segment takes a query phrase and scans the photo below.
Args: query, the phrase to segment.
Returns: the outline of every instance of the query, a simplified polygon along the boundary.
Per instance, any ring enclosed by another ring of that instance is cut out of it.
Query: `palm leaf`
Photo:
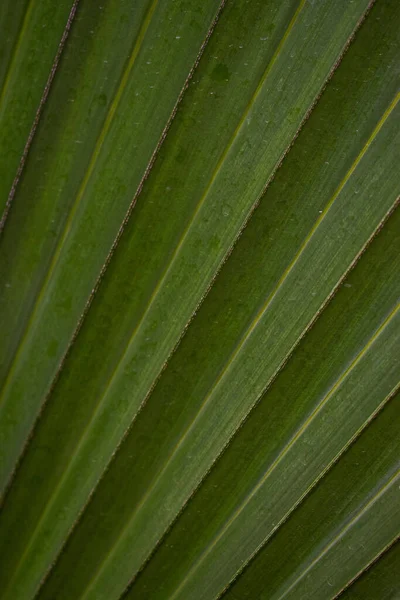
[[[395,597],[399,590],[398,573],[400,565],[400,545],[398,541],[384,551],[377,559],[360,577],[356,582],[350,582],[349,586],[341,596],[343,600],[354,600],[359,599],[372,600],[378,596],[384,600]]]
[[[1,46],[3,82],[0,127],[7,138],[21,109],[22,93],[31,98],[4,166],[4,228],[0,242],[1,293],[0,412],[2,510],[0,514],[1,597],[7,600],[214,599],[353,598],[382,588],[382,598],[397,589],[394,577],[399,529],[399,308],[400,227],[398,162],[400,157],[399,106],[399,7],[397,1],[215,1],[154,0],[60,3],[46,35],[47,44],[32,79],[27,75],[30,55],[42,39],[37,25],[47,23],[46,5],[29,1],[14,10],[5,2],[1,27],[11,34]]]
[[[15,188],[22,169],[56,69],[75,13],[77,0],[61,0],[55,4],[49,0],[40,2],[33,0],[21,0],[17,1],[3,0],[0,9],[0,148],[1,157],[0,186],[0,211],[5,211],[0,227],[2,226],[15,192]]]

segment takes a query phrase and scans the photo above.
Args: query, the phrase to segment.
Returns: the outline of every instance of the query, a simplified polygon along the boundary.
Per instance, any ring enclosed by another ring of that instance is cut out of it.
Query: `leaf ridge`
[[[102,565],[106,563],[115,550],[119,541],[123,538],[128,526],[135,518],[137,514],[144,505],[156,486],[158,481],[166,470],[171,460],[190,432],[206,405],[213,391],[218,385],[234,358],[239,352],[244,343],[242,340],[239,346],[228,361],[227,365],[217,378],[216,382],[207,395],[201,407],[196,416],[176,445],[170,454],[167,461],[164,466],[130,518],[128,524],[114,543],[112,548],[103,561]],[[385,112],[375,128],[373,132],[341,183],[333,198],[335,199],[351,175],[372,142],[397,103],[400,98],[400,94],[398,94]],[[387,325],[392,318],[397,314],[400,306],[396,306],[360,353],[343,374],[343,378],[347,376],[352,369],[368,350],[378,336]],[[310,417],[310,421],[320,410],[340,383],[341,379],[336,382],[336,384],[329,394]],[[219,455],[223,453],[237,432],[241,425],[240,424],[228,441]],[[293,439],[293,444],[309,424],[308,422],[295,434],[296,439]],[[101,565],[100,568],[90,584],[87,588],[85,594],[82,598],[84,598],[92,585],[101,571]],[[377,229],[361,250],[360,255],[380,228],[378,225]],[[338,286],[358,259],[357,257],[339,282]],[[268,382],[266,388],[273,381],[277,373],[275,373]],[[296,342],[294,346],[295,347],[303,337],[305,332],[304,331]],[[212,466],[211,466],[198,485],[193,492],[195,492]],[[326,208],[326,213],[321,214],[319,222],[323,219],[329,208]],[[264,311],[262,309],[256,319],[259,320]],[[181,513],[189,498],[178,513]],[[246,340],[250,334],[246,334],[243,339]],[[255,328],[254,322],[251,327],[251,331]],[[286,451],[292,446],[292,441],[286,450]],[[255,494],[257,490],[255,490],[248,500]],[[277,283],[277,287],[281,285],[281,281]],[[267,299],[267,307],[271,301]],[[292,348],[288,354],[290,355],[294,348]],[[271,296],[275,295],[277,291],[274,291]],[[217,456],[213,462],[213,465],[218,458]],[[279,455],[279,460],[284,456]],[[264,390],[261,395],[265,394],[265,388]],[[173,600],[175,594],[170,598]],[[253,408],[258,401],[253,404]],[[264,480],[259,485],[260,488]],[[331,200],[330,205],[332,204],[333,200]],[[309,331],[307,327],[305,331]]]
[[[266,77],[277,57],[282,46],[282,40],[287,38],[299,13],[307,0],[301,0],[300,4],[288,27],[261,80],[247,106],[242,117],[220,159],[219,160],[205,191],[199,201],[189,223],[183,233],[174,251],[170,261],[162,276],[155,287],[151,295],[146,308],[139,322],[134,329],[116,366],[111,376],[104,392],[98,406],[100,406],[112,385],[114,380],[118,373],[119,368],[124,358],[133,339],[143,323],[158,293],[167,277],[182,246],[190,231],[191,227],[205,200],[212,185],[218,174],[233,143],[251,108]]]
[[[248,330],[232,354],[225,367],[219,375],[215,383],[205,398],[201,407],[192,423],[180,439],[171,454],[169,458],[171,458],[182,444],[184,440],[189,433],[193,425],[205,408],[211,395],[220,382],[235,358],[238,354],[249,337],[256,327],[262,316],[268,308],[289,273],[293,268],[299,257],[311,239],[311,231],[308,237],[279,281],[275,289],[270,295],[265,303],[258,313]],[[384,116],[376,127],[373,133],[367,142],[362,151],[356,159],[357,164],[369,146],[375,136],[383,125],[384,122],[391,111],[386,111]],[[312,231],[313,234],[317,227],[326,215],[329,209],[339,192],[337,191],[327,206],[324,212],[320,216]],[[354,163],[346,175],[346,182],[355,168]],[[340,190],[344,187],[345,183],[342,182],[338,189]],[[400,92],[396,98],[400,99]],[[160,474],[164,471],[164,468]]]
[[[26,451],[47,400],[51,394],[58,379],[66,358],[79,332],[80,328],[90,306],[91,301],[95,294],[113,253],[136,202],[137,198],[140,194],[144,183],[148,176],[154,163],[157,154],[165,138],[178,109],[179,104],[181,101],[197,66],[219,19],[221,13],[228,0],[221,0],[219,7],[200,48],[199,52],[190,70],[183,86],[179,94],[170,116],[162,132],[159,140],[144,173],[130,206],[124,219],[101,271],[95,286],[91,293],[86,306],[79,320],[68,347],[61,361],[44,403],[38,416],[35,425],[26,441],[2,498],[0,505],[3,503],[8,490],[11,486],[19,465]],[[59,555],[62,551],[62,547],[41,581],[35,596],[39,593],[40,589],[46,580]],[[91,497],[94,490],[93,489],[67,537],[71,534]],[[75,0],[76,5],[80,0]],[[159,0],[155,0],[156,5]]]
[[[72,25],[80,0],[74,0],[71,10],[68,17],[67,22],[58,47],[53,63],[51,67],[49,76],[45,85],[27,140],[23,150],[16,174],[11,187],[0,222],[0,235],[1,237],[16,191],[17,187],[27,159],[30,148],[38,126],[43,110],[45,104],[47,100],[62,53]]]
[[[141,27],[130,57],[113,100],[111,104],[102,128],[98,137],[84,178],[81,184],[68,216],[62,235],[58,241],[49,266],[48,270],[36,299],[29,318],[26,325],[24,334],[19,343],[18,348],[14,356],[13,363],[5,380],[0,398],[0,403],[11,377],[29,331],[34,323],[37,311],[45,294],[47,286],[55,269],[65,241],[67,238],[70,230],[77,210],[93,171],[104,141],[117,109],[122,96],[131,71],[138,55],[146,33],[159,0],[152,0]]]
[[[96,413],[117,375],[119,367],[127,353],[130,344],[144,321],[145,317],[165,279],[183,243],[189,232],[191,225],[200,209],[202,203],[218,173],[240,128],[240,124],[236,129],[214,172],[211,180],[197,207],[193,217],[186,229],[174,252],[171,260],[162,277],[156,286],[149,300],[148,305],[142,317],[132,333],[124,350],[111,376],[100,401]],[[330,206],[340,192],[392,111],[395,107],[400,98],[400,92],[385,112],[360,154],[349,171],[348,176],[332,198],[329,204],[320,216],[305,242],[294,259],[295,262],[307,245],[309,240],[328,211]],[[156,383],[178,345],[198,308],[211,288],[223,265],[229,257],[239,237],[250,219],[252,210],[232,245],[228,250],[220,266],[217,270],[199,304],[183,330],[181,335],[161,369],[153,384],[140,405],[130,427],[136,419],[146,403]],[[254,207],[255,208],[265,193],[276,172],[281,165],[309,114],[315,105],[314,101],[301,124],[292,141],[284,152],[275,169],[256,201]],[[306,0],[302,0],[282,39],[286,39],[289,34],[294,22],[304,5]],[[273,296],[278,292],[278,288],[289,273],[291,269],[290,265],[267,302],[268,304],[273,300]],[[243,123],[262,84],[259,84],[255,93],[248,106],[240,123]],[[375,0],[372,1],[357,25],[355,31],[364,19]],[[275,62],[282,45],[280,44],[270,63]],[[338,61],[333,67],[327,79],[331,77],[338,65]],[[260,310],[256,319],[260,319],[267,307]],[[261,80],[265,81],[266,73],[271,69],[269,64]],[[232,356],[229,363],[236,355],[240,348]],[[318,101],[323,89],[315,100]],[[339,60],[344,56],[342,52]],[[251,331],[257,326],[256,323]],[[344,50],[348,47],[348,42]]]
[[[268,390],[287,363],[295,350],[301,342],[305,336],[312,328],[320,315],[335,295],[345,279],[355,266],[364,253],[367,248],[399,205],[400,203],[400,197],[398,197],[395,202],[366,242],[321,307],[314,316],[310,323],[306,326],[281,363],[264,388],[248,413],[238,425],[232,435],[212,462],[210,466],[184,503],[149,555],[144,561],[141,567],[128,584],[125,591],[127,591],[134,582],[139,573],[143,570],[163,540],[203,482],[212,469],[214,465],[226,450],[260,401],[262,397]],[[365,424],[366,427],[383,407],[400,389],[400,383],[385,399]],[[222,592],[224,594],[226,590],[240,574],[239,572]],[[256,555],[263,545],[262,543],[258,549],[251,555],[248,562]],[[362,430],[361,430],[350,440],[349,445],[353,441]],[[282,523],[291,515],[286,515],[281,522]],[[248,563],[245,563],[242,568],[244,569]],[[343,451],[348,447],[345,445]],[[325,471],[321,473],[324,475]]]
[[[178,109],[178,107],[188,87],[190,81],[195,71],[218,21],[227,0],[221,0],[219,7],[201,46],[198,54],[190,70],[167,122],[163,130],[132,200],[118,232],[99,274],[96,282],[89,296],[83,311],[78,320],[77,325],[72,335],[65,352],[61,359],[56,372],[52,380],[33,427],[26,440],[16,464],[11,474],[9,481],[4,490],[0,498],[0,508],[3,503],[8,491],[11,486],[20,463],[34,434],[34,432],[49,398],[50,397],[64,367],[66,359],[71,351],[73,345],[76,340],[81,327],[113,254],[118,244],[126,225],[135,206],[136,202],[151,171],[158,153],[163,143]],[[2,393],[0,389],[0,406]],[[77,3],[81,0],[74,0]]]
[[[339,540],[358,522],[383,495],[396,483],[400,476],[400,470],[397,470],[387,483],[379,489],[374,495],[351,520],[349,523],[347,523],[331,542],[328,543],[320,553],[301,574],[277,600],[283,600],[291,590],[295,588],[295,587],[322,557],[326,555],[332,547],[334,547]],[[389,545],[393,543],[392,539]]]
[[[399,311],[399,306],[396,306],[350,364],[340,375],[312,412],[304,422],[297,430],[286,444],[263,476],[246,497],[238,508],[226,523],[207,549],[189,571],[178,587],[170,598],[170,600],[174,600],[190,576],[197,568],[224,535],[230,526],[237,518],[263,485],[270,475],[280,463],[297,441],[300,438],[336,391],[368,351],[382,332]],[[310,490],[321,478],[321,474],[308,489],[305,494],[306,496]],[[323,472],[324,476],[327,471],[336,461],[336,456]],[[282,523],[282,521],[273,529],[273,534],[278,530]],[[286,514],[289,514],[294,510],[292,509]]]
[[[198,414],[203,410],[210,396],[221,380],[249,338],[263,316],[282,287],[283,284],[308,245],[312,237],[328,213],[335,200],[342,190],[367,151],[371,144],[400,99],[400,94],[399,92],[376,126],[370,137],[346,174],[335,193],[329,201],[291,262],[285,270],[275,288],[261,308],[252,323],[227,362],[226,366],[217,378],[216,382],[207,395],[202,405]]]
[[[363,13],[343,48],[337,60],[328,74],[324,83],[319,92],[312,102],[308,110],[305,114],[292,140],[282,154],[261,192],[257,198],[231,246],[224,257],[201,298],[193,313],[183,328],[181,334],[162,367],[149,390],[145,396],[131,424],[123,437],[127,435],[138,415],[144,407],[152,393],[162,373],[165,369],[170,359],[177,349],[191,322],[195,316],[205,298],[214,284],[222,268],[228,259],[242,234],[247,226],[253,214],[282,165],[286,157],[296,140],[300,132],[316,106],[354,38],[355,35],[369,13],[376,0],[370,0],[365,12]],[[381,228],[397,206],[397,199],[394,205],[383,218],[380,224],[356,258],[350,266],[345,275],[349,272],[369,244]],[[329,297],[328,302],[337,290],[344,278],[343,276],[333,292]],[[308,329],[306,328],[302,335],[290,351],[289,355]],[[321,313],[326,304],[317,313],[316,318]],[[114,453],[118,450],[119,445]]]
[[[0,95],[0,112],[1,110],[1,106],[6,95],[10,79],[10,75],[18,53],[25,32],[32,12],[34,7],[34,0],[28,0],[28,4],[24,15],[22,25],[19,32],[18,37],[14,46],[11,59],[8,66],[6,75],[2,89]]]
[[[86,427],[70,463],[56,489],[54,495],[72,466],[73,459],[79,454],[79,450],[85,441],[86,435],[100,408],[103,403],[107,393],[111,386],[120,365],[127,351],[131,341],[139,329],[145,317],[173,262],[188,233],[191,224],[199,210],[205,198],[227,155],[232,144],[252,105],[255,100],[265,78],[276,60],[283,45],[282,40],[286,40],[294,25],[295,21],[305,4],[307,0],[301,0],[299,6],[294,14],[284,35],[264,73],[260,83],[257,87],[245,111],[244,115],[241,119],[240,124],[236,129],[229,143],[217,165],[210,182],[198,205],[191,221],[185,230],[182,237],[177,246],[170,263],[161,279],[158,283],[151,296],[147,307],[140,321],[134,330],[123,353],[110,378],[105,390],[91,419]],[[87,310],[82,316],[81,320],[77,326],[80,327],[81,322],[86,315]],[[74,334],[72,341],[77,337],[78,329]],[[225,0],[221,3],[220,10],[225,5]],[[138,408],[138,414],[144,403]],[[46,509],[42,516],[47,512],[48,504]],[[55,376],[59,377],[59,370]],[[153,2],[158,2],[158,0],[153,0]],[[98,280],[95,291],[99,283]],[[144,400],[148,399],[148,394]],[[5,383],[3,390],[4,391],[6,384]],[[40,519],[38,526],[42,520]],[[32,537],[36,534],[34,532]]]
[[[382,410],[393,400],[400,390],[400,384],[399,382],[377,407],[369,417],[348,441],[330,463],[322,470],[320,474],[301,496],[298,500],[277,524],[270,534],[259,545],[244,563],[215,600],[219,600],[228,592],[231,587],[240,577],[279,529],[290,519],[298,507],[306,500],[308,496],[318,484],[322,481],[325,476],[339,461],[347,451],[357,440],[360,436],[370,425]]]
[[[365,574],[388,552],[400,541],[400,535],[398,535],[390,542],[370,561],[336,594],[332,600],[336,600],[340,597],[359,579]]]

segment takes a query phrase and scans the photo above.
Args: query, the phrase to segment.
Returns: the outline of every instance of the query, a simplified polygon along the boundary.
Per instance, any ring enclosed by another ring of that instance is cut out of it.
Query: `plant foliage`
[[[3,0],[0,9],[0,207],[3,212],[0,241],[0,492],[0,599],[5,600],[324,600],[389,599],[398,597],[400,513],[400,317],[398,300],[400,287],[400,103],[400,6],[397,0],[58,0]]]

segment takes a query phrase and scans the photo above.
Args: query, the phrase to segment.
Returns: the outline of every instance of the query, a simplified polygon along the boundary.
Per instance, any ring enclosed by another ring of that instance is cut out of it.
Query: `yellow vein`
[[[206,408],[212,395],[230,368],[252,334],[258,325],[263,316],[269,308],[274,300],[280,292],[284,283],[297,264],[318,228],[327,215],[334,202],[348,181],[387,119],[395,107],[400,97],[400,92],[384,114],[360,153],[349,170],[333,196],[330,200],[312,228],[298,251],[278,282],[274,290],[267,299],[227,362],[225,367],[219,375],[216,381],[204,400],[202,405],[194,420],[177,445],[173,453],[174,454],[182,443]]]
[[[308,244],[313,234],[321,222],[325,217],[328,211],[359,163],[376,136],[395,107],[400,97],[400,92],[390,105],[381,118],[367,142],[349,170],[332,198],[319,218],[297,254],[278,283],[276,289],[270,296],[245,335],[232,355],[204,400],[196,416],[182,436],[170,454],[166,463],[157,477],[155,481],[142,500],[132,516],[129,522],[133,521],[138,513],[144,505],[167,469],[171,461],[194,427],[207,406],[214,392],[236,357],[239,353],[249,337],[256,327],[262,316],[268,308],[274,298],[301,255]],[[126,532],[129,525],[128,525],[115,543],[113,548],[104,560],[102,565],[107,562],[112,554],[116,551],[116,547]]]
[[[397,482],[400,476],[400,470],[398,470],[390,479],[363,507],[354,517],[335,537],[320,553],[300,575],[277,600],[283,600],[312,569],[357,523],[370,511],[373,507]]]
[[[156,7],[159,0],[153,0],[142,25],[132,53],[113,101],[111,105],[101,132],[96,144],[86,175],[83,181],[71,211],[61,240],[58,244],[46,277],[32,313],[27,325],[27,330],[21,341],[19,349],[14,358],[14,366],[10,371],[3,388],[3,392],[0,397],[0,403],[15,368],[16,362],[31,325],[33,324],[35,315],[37,311],[46,286],[54,269],[64,241],[68,234],[74,214],[86,188],[89,179],[92,173],[106,135],[108,131],[124,91],[131,72],[141,47]],[[20,562],[23,560],[26,552],[24,552]]]
[[[264,485],[270,476],[276,469],[301,437],[309,428],[327,404],[344,382],[349,377],[356,366],[360,363],[376,341],[399,311],[398,305],[388,316],[356,357],[347,368],[343,371],[334,384],[317,405],[309,416],[286,444],[271,465],[257,484],[246,497],[238,508],[226,523],[210,545],[191,569],[190,569],[181,583],[169,600],[174,600],[189,579],[199,566],[213,550],[225,534],[230,527],[238,518],[252,499]],[[274,533],[278,526],[273,529]]]
[[[94,421],[114,381],[118,374],[119,368],[129,349],[131,343],[144,321],[154,302],[159,290],[162,286],[174,264],[176,257],[184,243],[199,212],[232,146],[259,94],[269,74],[280,55],[282,49],[296,22],[301,11],[306,3],[306,0],[301,0],[299,5],[295,12],[270,61],[266,69],[236,128],[229,142],[217,164],[209,183],[198,204],[197,205],[192,217],[175,249],[170,262],[163,275],[153,291],[147,307],[138,324],[135,328],[131,335],[124,352],[118,362],[100,400],[96,411],[88,424],[75,452],[72,458],[70,465],[65,473],[65,478],[73,465],[74,460],[79,453],[80,449],[84,443],[91,425]],[[61,486],[62,482],[61,480],[57,489]]]
[[[141,48],[147,31],[159,0],[153,0],[151,5],[148,10],[141,27],[132,52],[113,100],[111,104],[101,131],[98,138],[93,152],[84,178],[81,184],[65,225],[63,233],[58,241],[48,270],[40,291],[37,297],[18,349],[14,356],[13,365],[10,369],[4,384],[3,391],[0,397],[0,403],[11,380],[17,365],[19,357],[23,350],[24,343],[28,336],[29,332],[35,321],[36,314],[39,311],[42,299],[46,292],[53,273],[57,265],[64,243],[70,232],[74,218],[80,202],[86,190],[87,185],[93,173],[94,169],[105,139],[115,115],[130,76],[131,72]]]
[[[181,101],[183,94],[188,85],[188,82],[192,75],[198,63],[206,45],[216,24],[222,10],[227,0],[221,0],[218,10],[215,17],[212,22],[208,32],[200,48],[199,54],[195,62],[190,71],[176,103],[171,114],[169,121],[171,121],[175,115],[180,101]],[[158,149],[167,133],[167,129],[170,123],[168,122],[162,133],[160,140],[155,151]],[[35,534],[40,526],[41,522],[43,521],[44,515],[43,515],[36,527],[34,533],[33,531],[31,542],[34,538]],[[153,155],[146,170],[144,178],[147,176],[147,172],[151,166],[154,159]],[[153,5],[150,17],[151,17],[158,0],[156,0]],[[16,567],[16,571],[18,569],[23,560],[23,556]],[[62,483],[60,480],[60,483],[57,487],[52,497],[56,494],[58,489]],[[143,179],[139,186],[140,190],[143,184]],[[25,556],[28,550],[27,547],[23,555]],[[45,513],[49,507],[49,501],[46,508]],[[132,207],[130,207],[129,214]],[[124,220],[125,223],[127,217]],[[138,52],[136,52],[137,57]],[[29,546],[31,546],[30,542]]]
[[[6,76],[0,96],[0,115],[3,109],[2,105],[7,93],[11,78],[12,78],[14,65],[18,58],[19,52],[26,32],[30,21],[31,14],[33,10],[34,6],[34,0],[29,0],[23,19],[22,25],[18,35],[18,38],[15,44],[10,62],[8,67]]]
[[[196,423],[202,413],[208,404],[211,397],[235,359],[254,330],[280,289],[297,262],[311,238],[311,233],[310,233],[284,274],[279,281],[275,289],[269,297],[266,302],[257,315],[255,319],[233,353],[230,357],[225,366],[205,398],[196,416],[171,453],[168,460],[172,459]],[[348,179],[355,168],[354,164],[359,162],[361,155],[365,155],[365,148],[371,144],[371,138],[375,135],[373,134],[347,174],[344,181],[339,187],[339,190],[343,189],[345,183]],[[327,213],[338,193],[337,191],[318,220],[317,222],[319,225]],[[168,465],[168,461],[160,474],[158,480]],[[379,124],[373,133],[377,132],[380,128]],[[317,227],[317,223],[312,230],[313,234]]]
[[[196,308],[183,328],[181,334],[154,380],[124,436],[125,438],[133,426],[136,419],[148,400],[167,365],[169,360],[177,348],[187,329],[214,283],[224,264],[228,259],[241,235],[249,222],[254,212],[296,140],[301,130],[317,104],[354,38],[376,0],[370,0],[367,8],[359,20],[342,49],[335,63],[330,70],[324,83],[307,110],[294,136],[279,159],[243,223],[235,239],[221,262],[199,302]],[[267,383],[262,392],[258,397],[247,415],[242,419],[231,437],[214,460],[204,475],[203,480],[207,475],[213,466],[243,424],[249,414],[283,368],[293,352],[327,305],[332,299],[348,274],[354,267],[366,249],[397,207],[400,197],[396,201],[382,219],[373,233],[354,258],[344,273],[306,327],[297,339],[272,377]],[[142,565],[140,572],[145,566],[180,513],[179,511],[175,518]],[[201,484],[202,478],[180,509],[182,510]],[[126,588],[126,592],[136,578],[135,574]],[[119,445],[117,445],[113,455],[117,452]]]

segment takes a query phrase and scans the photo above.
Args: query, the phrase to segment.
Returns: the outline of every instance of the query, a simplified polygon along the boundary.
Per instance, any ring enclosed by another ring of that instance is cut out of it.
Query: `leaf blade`
[[[160,536],[161,527],[166,529],[181,507],[187,500],[222,449],[250,408],[244,396],[239,400],[232,401],[233,390],[242,384],[246,365],[242,357],[240,364],[238,359],[232,362],[226,372],[231,378],[230,385],[225,387],[221,383],[221,378],[215,391],[215,401],[210,403],[211,394],[207,397],[193,422],[182,435],[163,469],[144,497],[136,512],[131,518],[124,534],[118,546],[118,551],[113,551],[101,567],[100,576],[96,576],[93,586],[89,587],[85,595],[90,598],[91,594],[110,593],[111,585],[116,586],[117,577],[124,579],[117,570],[129,569],[132,574],[132,562],[146,559],[144,547],[149,554],[151,545],[155,545]],[[267,379],[264,373],[254,377],[255,387],[251,390],[249,375],[246,376],[247,383],[246,396],[253,402],[257,400],[256,393],[261,394],[263,390],[261,382]],[[253,349],[249,353],[249,362],[253,363],[266,352],[261,343],[254,343]],[[370,157],[373,163],[387,145],[386,135],[376,152]],[[259,339],[277,339],[273,332],[267,332],[259,327]],[[195,458],[197,464],[187,464],[187,456]],[[171,490],[170,481],[180,481],[179,485]],[[357,185],[367,175],[363,169],[363,175],[359,177]],[[280,313],[282,320],[288,323],[288,316]],[[329,257],[327,261],[331,261],[332,249],[328,248]],[[365,170],[372,173],[370,161]],[[152,515],[158,515],[156,524]],[[325,230],[320,236],[328,236]],[[258,371],[252,364],[253,373]],[[387,134],[392,129],[388,124]],[[126,564],[121,560],[125,556]],[[320,239],[316,245],[320,246]],[[281,309],[282,303],[278,303]],[[347,196],[345,202],[349,201]]]
[[[26,152],[31,129],[39,118],[43,102],[47,93],[47,88],[51,83],[57,63],[77,6],[77,1],[69,0],[62,0],[55,5],[51,2],[37,2],[33,0],[28,0],[21,3],[7,2],[2,3],[1,36],[5,42],[0,50],[2,58],[0,78],[0,154],[1,158],[0,179],[0,215],[5,211],[0,224],[1,230],[6,216],[7,204],[11,198],[14,177],[18,177],[18,170]]]
[[[262,598],[278,598],[290,593],[298,581],[302,581],[317,563],[325,561],[330,552],[338,552],[343,556],[332,559],[332,568],[323,575],[308,577],[308,592],[297,588],[297,597],[319,597],[332,598],[364,562],[368,554],[374,552],[373,544],[368,546],[365,532],[354,526],[368,511],[390,485],[398,470],[398,450],[394,437],[387,443],[387,433],[397,426],[398,393],[368,426],[361,435],[282,527],[268,545],[264,547],[251,565],[226,593],[225,598],[246,597],[255,592]],[[279,558],[284,547],[293,543],[293,556],[281,561],[281,569]],[[353,529],[364,547],[353,546],[348,536]],[[380,524],[369,527],[368,535],[380,534]],[[307,531],[305,523],[314,517],[315,527],[313,532]],[[395,521],[389,528],[389,534],[395,530]],[[349,556],[351,549],[354,554]]]
[[[379,219],[376,221],[374,221],[375,225],[373,226],[378,227],[380,226],[380,224]],[[390,205],[390,204],[387,205],[389,206],[388,211],[390,212],[392,209]],[[372,231],[371,235],[374,235],[374,231],[372,226]],[[382,218],[384,219],[385,218],[385,214],[381,213],[383,214]],[[361,250],[360,251],[364,250],[363,249],[363,246],[361,246]],[[165,305],[167,305],[167,302],[165,302]],[[352,175],[354,175],[353,172]],[[304,246],[307,247],[307,246],[308,245]],[[358,256],[358,254],[355,255]],[[378,223],[377,225],[375,224]],[[351,255],[351,252],[350,253]],[[68,472],[67,473],[68,475]]]
[[[194,549],[201,556],[207,544],[218,534],[224,521],[251,491],[251,486],[260,480],[284,442],[294,436],[299,423],[314,410],[316,399],[324,396],[327,389],[331,388],[357,353],[359,345],[365,345],[371,335],[375,334],[381,320],[396,304],[398,290],[395,283],[399,257],[398,225],[400,214],[397,210],[367,251],[334,299],[307,336],[247,422],[209,474],[205,482],[192,500],[134,585],[132,591],[133,596],[156,599],[171,594],[192,565]],[[80,590],[77,581],[87,581],[90,571],[94,571],[121,536],[141,496],[144,483],[149,486],[147,474],[156,462],[155,475],[162,464],[156,454],[163,456],[171,451],[165,440],[180,412],[162,414],[161,420],[169,419],[163,428],[154,426],[162,405],[176,380],[181,381],[180,373],[174,369],[177,375],[159,390],[160,401],[140,424],[135,435],[129,436],[109,471],[101,483],[42,594],[39,600],[48,600],[55,596],[63,600]],[[152,443],[155,439],[160,452],[152,452]],[[74,573],[73,583],[65,587],[65,581],[71,581],[70,573]],[[191,356],[187,345],[182,356]],[[117,486],[121,490],[117,498],[114,492]],[[349,330],[349,323],[358,323]]]
[[[379,559],[376,563],[369,567],[369,569],[347,589],[343,593],[338,596],[345,599],[357,600],[362,598],[366,600],[372,600],[377,594],[381,595],[382,600],[389,600],[394,594],[398,593],[399,585],[397,575],[400,565],[400,546],[398,541],[393,545]]]
[[[65,76],[58,79],[59,86],[52,90],[51,109],[33,154],[36,162],[25,176],[2,239],[0,273],[7,283],[1,294],[1,325],[5,338],[1,348],[2,391],[1,402],[3,445],[6,450],[2,462],[1,487],[3,491],[43,403],[51,381],[54,376],[123,219],[179,94],[218,6],[217,0],[207,0],[193,23],[190,12],[182,22],[180,6],[173,3],[172,13],[169,3],[159,4],[145,0],[130,9],[126,18],[126,5],[115,0],[102,7],[86,4],[65,57]],[[167,29],[165,38],[157,38],[165,20],[173,33],[178,25],[195,31],[190,35],[186,54],[174,45],[168,63],[173,75],[166,70],[154,86],[146,85],[157,64],[147,66],[147,56],[154,43],[161,57],[164,44],[169,46],[171,32]],[[126,112],[132,122],[144,106],[145,112],[138,132],[139,142],[121,161],[113,152],[114,144],[120,142],[119,153],[124,155],[123,136],[128,137]],[[145,137],[143,133],[152,115],[160,86],[165,88],[165,104]],[[113,199],[121,193],[118,181],[126,169],[131,179],[123,193],[123,200],[116,204]],[[122,109],[115,111],[112,92],[108,102],[104,100],[104,90],[111,88],[119,98],[123,90]],[[92,188],[81,197],[80,193],[87,187],[85,173],[93,154],[96,167],[89,178]],[[44,172],[48,179],[43,190],[41,173],[36,168],[43,160],[55,168]],[[113,155],[113,162],[105,173],[100,148]],[[113,55],[112,50],[119,50],[124,59],[132,46],[132,61],[125,65],[118,51]],[[76,88],[82,79],[86,87],[79,91],[79,102],[75,103]],[[86,62],[81,66],[81,53],[88,45],[91,51],[85,55]],[[93,190],[95,176],[107,180]],[[59,133],[57,152],[50,141],[55,137],[55,132]],[[136,85],[142,85],[144,89],[142,96],[135,96]],[[46,350],[42,353],[35,352],[38,342]],[[123,66],[130,77],[128,82],[122,76]],[[93,32],[93,40],[87,37],[87,29]],[[84,135],[85,143],[81,144],[78,135]],[[131,162],[136,156],[135,169],[131,169]],[[137,103],[136,110],[131,110],[132,101]],[[164,16],[171,11],[171,21]],[[24,413],[24,419],[14,417]],[[121,19],[125,29],[119,28]],[[114,48],[116,38],[120,46]],[[116,171],[115,160],[121,172]]]

